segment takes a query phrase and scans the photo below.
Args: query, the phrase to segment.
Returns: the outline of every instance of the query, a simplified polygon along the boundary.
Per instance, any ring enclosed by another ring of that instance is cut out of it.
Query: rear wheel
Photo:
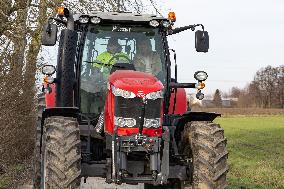
[[[227,187],[227,182],[226,175],[228,171],[228,167],[227,163],[228,153],[226,149],[226,139],[224,136],[224,131],[219,125],[211,122],[199,121],[197,122],[190,122],[185,125],[184,133],[181,146],[182,148],[183,154],[188,155],[189,158],[192,158],[193,171],[192,184],[192,189],[223,189]]]
[[[37,113],[38,111],[36,126],[36,137],[34,153],[33,162],[33,187],[34,189],[38,189],[40,188],[41,172],[41,162],[40,149],[41,131],[41,125],[42,113],[46,105],[45,104],[45,97],[44,93],[40,93],[38,96]]]
[[[73,118],[63,117],[50,117],[45,120],[43,136],[42,154],[41,161],[41,187],[47,189],[52,189],[56,188],[61,189],[77,189],[80,185],[81,163],[80,135],[77,120]]]

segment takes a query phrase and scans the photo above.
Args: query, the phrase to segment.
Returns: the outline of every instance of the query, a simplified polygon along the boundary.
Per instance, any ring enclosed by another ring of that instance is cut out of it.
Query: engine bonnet
[[[157,78],[150,74],[142,72],[130,70],[118,70],[111,74],[109,78],[109,83],[113,86],[120,89],[133,92],[137,97],[141,97],[142,98],[149,93],[161,90],[164,88],[162,83]]]

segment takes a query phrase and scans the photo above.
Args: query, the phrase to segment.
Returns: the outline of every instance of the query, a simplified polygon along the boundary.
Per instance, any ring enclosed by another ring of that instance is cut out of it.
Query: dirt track
[[[124,184],[120,185],[110,184],[105,183],[105,179],[99,178],[88,178],[86,183],[83,183],[83,180],[82,180],[80,189],[142,189],[144,188],[142,184],[136,185],[130,185]]]
[[[86,183],[83,183],[83,179],[82,178],[80,189],[144,189],[144,188],[142,184],[136,185],[130,185],[124,184],[120,185],[110,184],[105,183],[105,179],[101,178],[88,178]],[[19,187],[19,189],[32,189],[32,186],[30,185],[26,185]]]

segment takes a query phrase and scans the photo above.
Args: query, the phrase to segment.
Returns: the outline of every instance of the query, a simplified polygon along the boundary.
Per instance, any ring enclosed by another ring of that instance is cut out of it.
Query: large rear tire
[[[36,131],[36,135],[35,139],[36,139],[35,143],[33,161],[33,188],[36,189],[40,189],[41,173],[41,160],[40,149],[41,131],[41,125],[42,113],[45,107],[46,107],[45,102],[45,97],[44,93],[40,93],[37,97],[38,102],[37,105],[37,114]]]
[[[227,181],[226,176],[228,171],[228,167],[227,163],[228,153],[226,149],[226,144],[227,140],[224,136],[224,130],[217,124],[211,122],[201,121],[195,122],[190,122],[185,125],[184,133],[182,141],[183,154],[188,155],[192,160],[193,169],[192,186],[193,189],[225,189],[227,186]]]
[[[50,117],[45,120],[43,132],[43,139],[41,162],[41,188],[48,189],[77,189],[80,185],[81,163],[80,133],[79,132],[78,123],[76,119],[67,117]]]

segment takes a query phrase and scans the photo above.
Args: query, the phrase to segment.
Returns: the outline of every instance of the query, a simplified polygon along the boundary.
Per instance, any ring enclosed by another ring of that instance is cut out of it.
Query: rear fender
[[[195,121],[210,121],[212,122],[215,118],[220,117],[221,117],[221,114],[216,113],[212,112],[187,112],[185,113],[179,117],[176,118],[175,121],[174,125],[178,126],[179,125],[183,125],[188,122]]]
[[[78,118],[79,113],[79,109],[76,107],[57,107],[53,108],[48,108],[44,109],[43,114],[42,112],[41,126],[41,130],[40,147],[40,154],[42,153],[41,151],[42,147],[42,143],[43,127],[45,119],[52,116],[56,116],[71,117]]]
[[[53,108],[47,108],[43,111],[42,118],[42,122],[47,118],[53,116],[57,116],[72,117],[77,118],[79,114],[79,109],[76,107],[55,107]]]
[[[212,122],[215,118],[220,117],[221,117],[221,114],[204,112],[187,112],[181,116],[175,118],[173,122],[172,121],[172,125],[176,126],[175,135],[176,141],[179,142],[181,138],[181,135],[184,129],[185,124],[189,122],[196,121],[205,121]]]

